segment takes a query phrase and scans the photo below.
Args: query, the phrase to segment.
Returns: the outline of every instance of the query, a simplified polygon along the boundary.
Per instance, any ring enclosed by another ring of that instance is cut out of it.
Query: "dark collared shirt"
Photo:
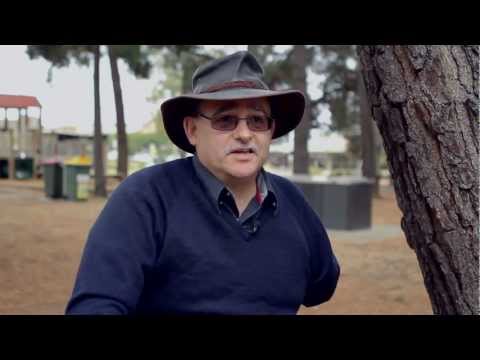
[[[231,191],[203,165],[199,160],[197,156],[193,156],[193,162],[196,173],[210,195],[212,200],[216,207],[218,212],[223,213],[227,216],[233,215],[241,225],[247,228],[253,227],[256,218],[262,208],[268,206],[277,207],[277,199],[269,180],[268,175],[262,168],[257,177],[257,187],[256,196],[252,198],[248,205],[242,214],[240,215]]]

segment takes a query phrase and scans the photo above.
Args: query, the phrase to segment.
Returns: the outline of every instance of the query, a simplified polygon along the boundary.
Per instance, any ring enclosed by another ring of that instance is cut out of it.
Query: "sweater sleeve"
[[[156,208],[150,203],[152,197],[141,191],[132,189],[131,181],[127,178],[112,194],[91,229],[88,236],[80,264],[72,296],[67,305],[66,314],[128,314],[134,312],[143,289],[145,273],[150,267],[154,266],[160,233],[156,230],[159,220],[163,217],[158,213],[160,207]]]
[[[317,214],[305,200],[303,215],[305,227],[305,232],[310,249],[310,276],[303,304],[306,306],[314,306],[328,301],[334,294],[340,274],[340,267],[331,246],[330,240],[326,231]]]

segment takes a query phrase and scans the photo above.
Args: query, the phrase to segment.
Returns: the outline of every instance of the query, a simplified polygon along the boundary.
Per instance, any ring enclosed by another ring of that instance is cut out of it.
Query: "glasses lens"
[[[225,115],[220,115],[214,118],[206,118],[211,121],[211,125],[214,129],[222,131],[230,131],[234,130],[237,126],[240,118],[234,115],[223,114]],[[248,128],[253,131],[267,131],[270,127],[270,119],[265,115],[253,115],[247,118],[246,117]]]
[[[263,131],[268,130],[269,126],[269,121],[267,117],[266,116],[258,115],[254,115],[256,116],[251,116],[248,120],[248,125],[251,130],[256,131]]]
[[[212,120],[212,127],[215,129],[223,131],[229,131],[234,130],[237,124],[237,117],[230,115],[222,115]]]

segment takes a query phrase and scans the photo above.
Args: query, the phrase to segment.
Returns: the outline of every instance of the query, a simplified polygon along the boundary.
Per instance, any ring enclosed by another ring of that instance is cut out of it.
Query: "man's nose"
[[[235,138],[240,140],[247,141],[251,139],[253,134],[252,133],[248,126],[247,121],[246,119],[240,119],[234,132],[234,136]]]

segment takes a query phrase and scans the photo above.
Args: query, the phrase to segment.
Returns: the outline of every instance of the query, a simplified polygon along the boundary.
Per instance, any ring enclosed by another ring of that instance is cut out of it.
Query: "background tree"
[[[309,174],[309,164],[308,141],[311,124],[311,118],[310,99],[307,90],[307,68],[309,60],[308,57],[308,51],[305,45],[294,45],[292,51],[291,59],[293,67],[292,76],[292,87],[303,92],[306,98],[306,105],[302,120],[295,130],[294,135],[294,149],[293,172],[296,174]]]
[[[149,76],[152,65],[151,64],[148,57],[149,54],[146,48],[140,45],[107,45],[111,70],[117,119],[116,123],[117,133],[117,147],[118,151],[117,164],[117,175],[122,179],[128,175],[128,145],[125,122],[124,109],[121,85],[120,76],[118,68],[118,59],[124,60],[127,65],[129,70],[137,77],[145,78]]]
[[[312,71],[324,78],[319,87],[323,95],[313,102],[313,107],[317,114],[320,109],[327,108],[331,114],[331,123],[327,126],[327,130],[339,132],[347,139],[349,144],[348,149],[349,156],[353,159],[362,160],[362,175],[376,182],[374,193],[378,194],[378,185],[379,159],[382,151],[379,141],[378,133],[372,123],[372,119],[367,108],[368,104],[355,50],[355,45],[315,45],[316,55],[313,59]]]
[[[186,93],[192,92],[192,76],[197,67],[204,63],[217,57],[224,56],[224,52],[220,50],[213,50],[207,51],[202,45],[153,45],[151,48],[151,54],[157,59],[156,66],[162,69],[165,75],[153,92],[149,99],[151,102],[157,102],[167,97],[171,97]],[[186,157],[185,152],[179,149],[180,157]],[[156,114],[157,119],[160,114]]]
[[[304,45],[294,45],[283,51],[279,50],[275,45],[248,45],[248,49],[258,60],[264,69],[266,82],[270,88],[278,90],[286,88],[294,88],[304,92],[306,96],[306,108],[301,122],[294,131],[294,147],[293,170],[294,174],[309,174],[309,156],[307,146],[309,136],[309,132],[312,125],[312,115],[310,105],[310,99],[307,90],[307,69],[311,61],[312,51]]]
[[[96,196],[107,197],[104,160],[103,148],[103,144],[101,124],[100,92],[100,56],[101,58],[100,49],[100,45],[92,45],[94,57],[94,75],[93,73],[94,81],[94,155],[95,191]]]
[[[47,81],[51,81],[52,77],[52,69],[55,67],[67,67],[73,58],[79,65],[89,65],[93,55],[94,60],[94,120],[94,168],[95,190],[95,195],[100,196],[106,196],[106,190],[105,171],[103,161],[103,146],[101,126],[100,107],[99,76],[99,72],[100,50],[99,45],[27,45],[27,54],[32,59],[41,57],[51,63],[51,66],[48,73]]]
[[[347,138],[349,144],[348,151],[350,156],[354,159],[362,159],[363,164],[362,169],[363,175],[376,181],[378,187],[378,158],[382,150],[378,143],[378,135],[371,124],[372,120],[365,111],[365,99],[360,87],[357,56],[353,45],[316,45],[289,47],[279,50],[279,46],[267,45],[248,45],[248,50],[256,56],[264,67],[266,81],[271,88],[278,89],[293,87],[304,90],[307,96],[307,104],[304,118],[295,133],[296,137],[294,155],[294,173],[308,173],[308,157],[307,146],[311,128],[322,128],[328,132],[338,132]],[[318,75],[321,79],[318,85],[320,96],[313,97],[307,89],[308,72]],[[318,121],[321,111],[330,110],[331,115],[330,124],[323,124]],[[304,61],[300,53],[305,50]]]
[[[359,46],[359,52],[371,111],[382,136],[399,206],[403,214],[402,225],[408,244],[416,253],[432,305],[435,314],[479,314],[479,211],[478,194],[479,186],[478,167],[479,145],[478,135],[479,113],[478,109],[479,53],[478,46],[416,46]]]

